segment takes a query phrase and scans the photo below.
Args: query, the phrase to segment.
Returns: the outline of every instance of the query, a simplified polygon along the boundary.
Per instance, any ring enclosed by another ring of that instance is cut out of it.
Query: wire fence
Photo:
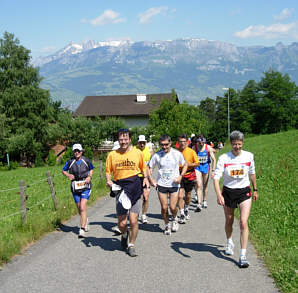
[[[27,219],[27,213],[32,211],[35,207],[42,205],[47,201],[52,200],[53,206],[55,210],[58,210],[58,200],[56,195],[59,194],[66,193],[67,191],[71,192],[70,187],[68,184],[65,186],[63,181],[64,188],[56,188],[54,183],[53,178],[58,179],[64,175],[60,172],[56,172],[50,175],[50,172],[46,172],[46,177],[27,183],[23,180],[19,181],[19,186],[14,187],[0,190],[0,201],[2,197],[1,193],[16,191],[15,194],[18,195],[17,197],[12,199],[6,200],[2,200],[1,207],[1,211],[3,214],[6,210],[10,211],[10,214],[4,215],[2,216],[0,212],[0,223],[4,221],[9,218],[19,215],[21,215],[23,224],[25,224]],[[99,163],[99,178],[101,181],[103,177],[102,170],[102,160]],[[36,189],[37,185],[42,185],[42,188]],[[16,211],[12,211],[12,209],[19,209]],[[50,189],[50,195],[48,192]],[[3,209],[4,206],[7,209]]]

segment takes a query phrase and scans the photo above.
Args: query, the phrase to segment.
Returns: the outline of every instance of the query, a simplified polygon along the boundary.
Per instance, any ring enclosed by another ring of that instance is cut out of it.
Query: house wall
[[[137,126],[147,126],[149,122],[149,118],[147,117],[121,117],[125,122],[128,127],[131,128]]]

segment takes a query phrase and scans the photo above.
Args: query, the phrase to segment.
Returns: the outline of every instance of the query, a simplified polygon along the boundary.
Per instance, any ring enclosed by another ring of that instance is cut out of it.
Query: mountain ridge
[[[280,42],[273,46],[255,46],[243,47],[234,45],[230,43],[196,38],[187,38],[183,39],[160,41],[145,41],[135,42],[128,40],[101,42],[90,41],[79,44],[72,42],[54,54],[34,61],[34,66],[39,66],[41,76],[45,77],[41,85],[50,91],[54,99],[62,100],[64,106],[75,109],[85,95],[111,95],[120,94],[167,92],[175,88],[181,100],[185,100],[191,103],[198,104],[201,99],[223,95],[222,87],[232,87],[239,90],[251,79],[259,81],[265,71],[272,69],[284,73],[288,73],[293,81],[298,82],[298,43],[295,42],[289,45],[285,45]]]

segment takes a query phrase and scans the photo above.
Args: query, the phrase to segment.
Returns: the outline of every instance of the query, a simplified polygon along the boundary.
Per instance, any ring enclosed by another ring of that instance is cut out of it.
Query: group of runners
[[[240,207],[240,241],[241,247],[239,263],[239,267],[249,267],[246,257],[246,251],[248,240],[248,220],[252,199],[256,200],[258,196],[257,191],[254,161],[253,154],[242,150],[244,135],[238,131],[233,131],[230,136],[232,150],[220,156],[217,165],[213,147],[207,144],[204,135],[197,135],[190,146],[187,134],[181,134],[178,138],[178,149],[172,148],[172,141],[170,136],[165,134],[161,136],[159,142],[160,150],[154,153],[153,149],[149,147],[144,135],[139,135],[137,147],[133,147],[131,143],[131,132],[127,129],[119,129],[118,134],[118,146],[108,154],[106,161],[106,185],[111,188],[111,196],[116,197],[116,210],[118,221],[117,229],[121,235],[121,247],[132,257],[137,256],[135,245],[138,232],[138,223],[140,211],[140,221],[144,224],[148,223],[147,213],[149,198],[150,186],[156,187],[161,207],[161,214],[165,224],[163,232],[167,236],[173,232],[177,232],[180,224],[185,224],[190,218],[189,206],[192,198],[192,189],[196,191],[196,213],[208,207],[207,197],[209,174],[213,180],[218,204],[223,206],[225,217],[225,229],[227,240],[225,250],[226,255],[233,255],[234,244],[232,238],[232,229],[235,208]],[[81,226],[78,237],[84,237],[88,229],[88,222],[86,210],[86,205],[90,195],[93,165],[88,159],[82,156],[83,150],[81,144],[75,144],[73,148],[74,158],[66,162],[62,172],[70,179],[74,199],[81,217]],[[220,189],[219,180],[224,175],[223,190]],[[80,190],[78,186],[86,181],[86,187]],[[157,179],[153,174],[153,168],[157,168]],[[250,189],[250,180],[253,187],[253,196]]]

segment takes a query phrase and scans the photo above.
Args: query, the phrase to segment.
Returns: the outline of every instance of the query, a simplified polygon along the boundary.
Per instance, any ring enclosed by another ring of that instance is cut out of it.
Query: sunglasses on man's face
[[[77,149],[72,152],[76,153],[81,153],[81,151]]]
[[[169,146],[170,143],[161,143],[160,145],[161,147],[165,147]]]

